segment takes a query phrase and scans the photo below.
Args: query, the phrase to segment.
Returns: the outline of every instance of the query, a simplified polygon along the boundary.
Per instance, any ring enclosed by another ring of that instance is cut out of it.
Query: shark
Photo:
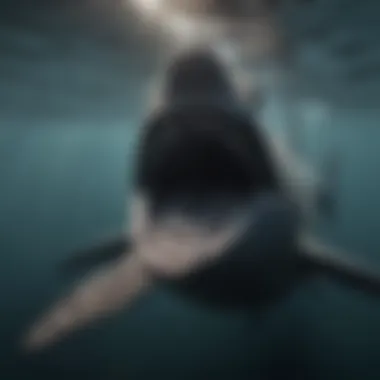
[[[279,143],[269,137],[263,128],[244,106],[226,68],[215,53],[206,49],[191,49],[177,55],[164,70],[159,106],[149,112],[143,123],[137,149],[132,196],[128,197],[129,210],[127,227],[85,249],[70,255],[62,265],[65,272],[90,271],[83,277],[25,332],[22,339],[22,347],[29,351],[39,350],[57,343],[71,334],[132,305],[160,284],[207,307],[223,309],[247,309],[259,313],[283,299],[297,287],[316,276],[327,276],[348,286],[374,296],[380,296],[380,271],[361,261],[359,256],[325,243],[311,233],[309,229],[311,180],[297,181],[294,173],[299,171]]]

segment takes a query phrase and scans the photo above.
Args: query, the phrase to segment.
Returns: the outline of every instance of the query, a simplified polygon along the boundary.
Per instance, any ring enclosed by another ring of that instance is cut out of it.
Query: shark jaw
[[[213,204],[221,211],[219,217],[223,219],[223,214],[228,214],[227,209],[241,209],[252,195],[274,186],[275,180],[262,165],[267,163],[261,153],[261,142],[253,138],[250,123],[243,115],[215,106],[199,104],[200,105],[185,105],[174,107],[159,114],[149,123],[141,160],[138,176],[138,189],[150,200],[152,215],[159,217],[173,209],[182,209],[189,215],[207,218],[208,211]]]

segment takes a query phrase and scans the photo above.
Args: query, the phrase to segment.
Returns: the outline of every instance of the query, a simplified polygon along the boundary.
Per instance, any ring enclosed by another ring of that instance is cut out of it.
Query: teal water
[[[29,7],[16,7],[11,15],[0,9],[0,266],[0,379],[66,379],[75,378],[144,380],[159,377],[167,380],[188,379],[255,379],[376,380],[380,378],[380,301],[325,280],[315,281],[300,289],[262,318],[241,314],[221,314],[204,309],[159,288],[129,312],[124,312],[88,331],[79,332],[63,343],[37,356],[24,356],[17,347],[19,337],[31,321],[52,301],[70,286],[72,279],[66,278],[57,271],[60,262],[74,249],[90,243],[104,233],[122,224],[128,202],[129,181],[134,159],[138,108],[143,104],[139,91],[148,81],[145,71],[153,65],[155,42],[144,47],[127,36],[121,9],[98,5],[90,15],[87,6],[66,12],[52,8],[35,11],[29,0]],[[307,47],[299,53],[300,90],[306,99],[318,98],[330,107],[329,118],[316,127],[303,121],[297,147],[308,161],[320,168],[325,155],[338,150],[342,165],[339,178],[337,212],[331,219],[321,220],[315,229],[327,239],[359,254],[380,267],[379,128],[379,74],[377,1],[363,0],[358,7],[355,2],[320,0],[299,9],[297,21],[290,21],[294,35]],[[335,56],[336,49],[341,45],[349,50],[352,40],[355,56]],[[363,74],[361,80],[350,82],[349,73],[356,70]],[[289,120],[280,129],[289,128]]]

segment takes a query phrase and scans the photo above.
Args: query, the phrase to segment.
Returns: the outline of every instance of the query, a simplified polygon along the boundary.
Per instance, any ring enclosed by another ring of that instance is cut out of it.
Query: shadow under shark
[[[69,294],[60,301],[30,329],[23,342],[25,348],[34,350],[56,342],[72,331],[131,304],[158,282],[170,285],[173,289],[203,302],[223,308],[248,308],[259,310],[285,296],[294,287],[314,275],[326,274],[351,286],[380,296],[380,274],[356,263],[345,253],[323,245],[303,231],[307,216],[301,206],[299,193],[290,190],[297,187],[281,170],[271,145],[260,128],[244,110],[223,66],[210,51],[194,50],[180,55],[167,70],[162,95],[162,105],[148,118],[140,140],[134,191],[132,199],[130,232],[124,232],[70,258],[65,264],[65,269],[70,271],[90,268],[100,264],[109,264],[82,282]]]

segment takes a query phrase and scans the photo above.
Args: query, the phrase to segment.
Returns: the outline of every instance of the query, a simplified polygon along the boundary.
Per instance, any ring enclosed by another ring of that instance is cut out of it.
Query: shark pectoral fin
[[[86,249],[83,249],[75,252],[62,262],[59,269],[70,273],[75,273],[89,270],[96,266],[118,259],[122,255],[128,252],[132,245],[130,239],[126,236],[122,234],[119,234],[102,240],[102,241]]]
[[[37,350],[58,341],[74,330],[85,327],[95,320],[101,318],[118,311],[126,305],[130,304],[147,290],[152,283],[152,279],[149,273],[136,255],[132,254],[116,263],[110,267],[97,273],[77,286],[71,293],[60,301],[30,329],[22,343],[24,348],[28,350]]]
[[[380,296],[380,270],[375,270],[367,264],[360,263],[349,254],[341,250],[322,244],[318,240],[311,236],[302,235],[298,242],[300,255],[306,265],[312,272],[317,273],[325,274],[343,283],[352,287],[371,294],[375,296]]]

